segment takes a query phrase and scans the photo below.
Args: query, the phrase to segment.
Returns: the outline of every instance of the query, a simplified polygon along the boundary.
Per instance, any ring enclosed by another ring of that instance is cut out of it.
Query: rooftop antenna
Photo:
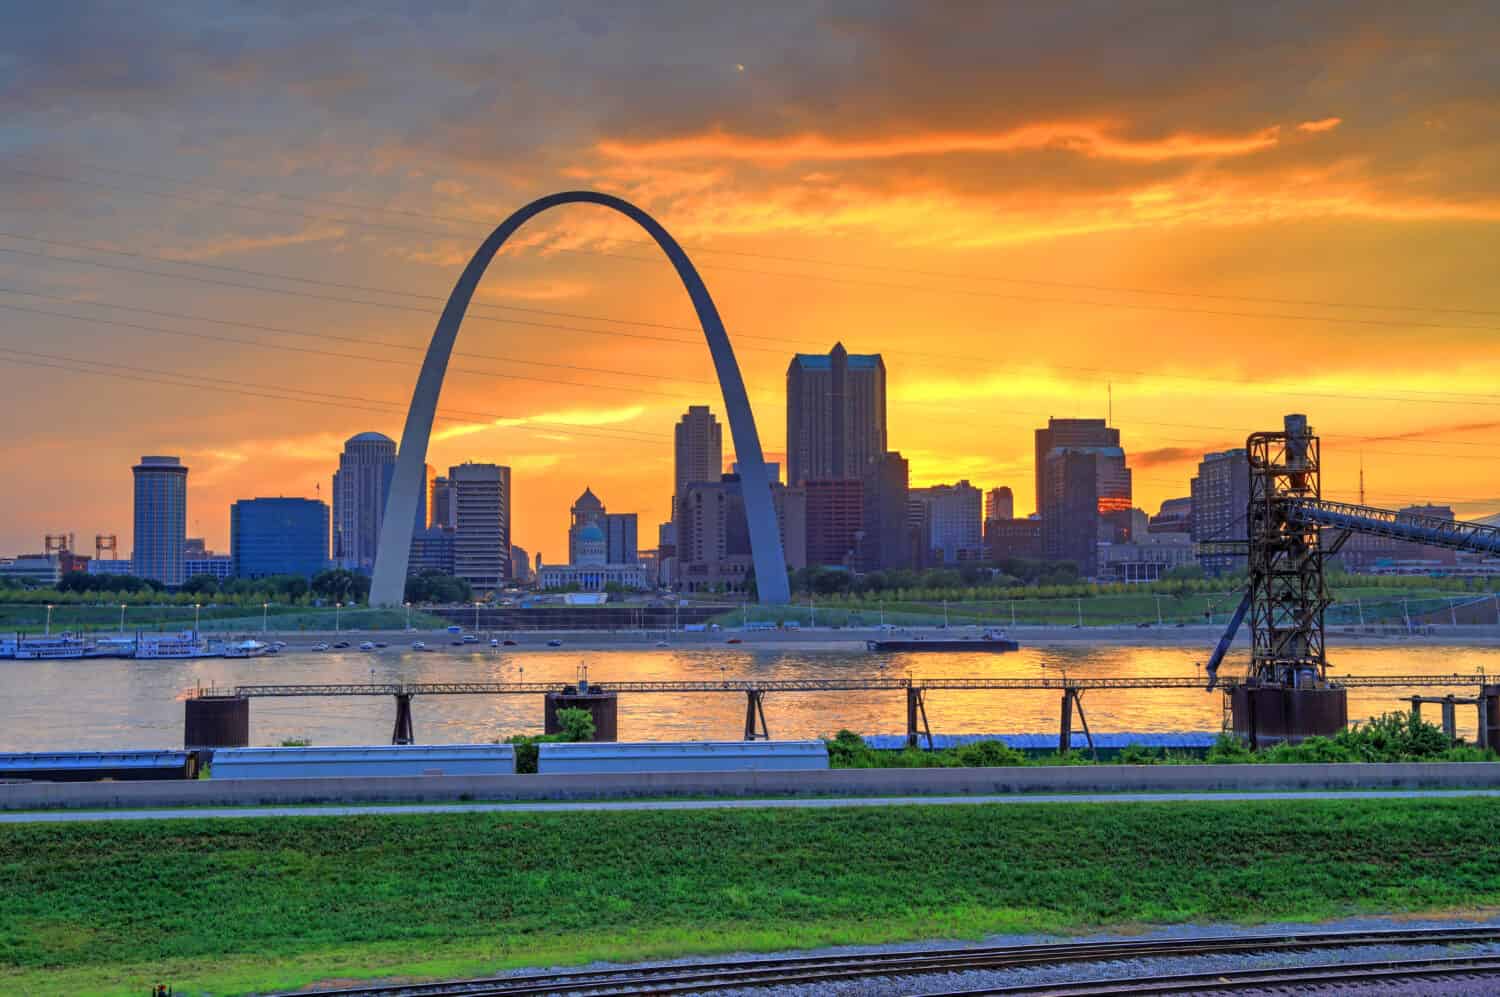
[[[1359,470],[1359,503],[1361,506],[1365,505],[1365,493],[1364,476],[1363,455],[1361,451],[1360,457]]]

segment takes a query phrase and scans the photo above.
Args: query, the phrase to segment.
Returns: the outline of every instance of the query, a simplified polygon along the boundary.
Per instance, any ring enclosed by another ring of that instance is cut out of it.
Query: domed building
[[[569,538],[570,563],[566,565],[540,565],[537,572],[540,589],[576,589],[586,592],[601,592],[613,584],[629,589],[643,589],[647,588],[646,569],[639,563],[610,563],[608,538],[600,523],[605,514],[603,504],[587,488],[572,510]]]

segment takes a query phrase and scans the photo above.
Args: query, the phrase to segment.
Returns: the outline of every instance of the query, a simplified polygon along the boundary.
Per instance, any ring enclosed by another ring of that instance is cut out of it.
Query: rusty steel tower
[[[1250,495],[1247,519],[1251,651],[1250,678],[1294,688],[1319,687],[1327,681],[1323,615],[1329,601],[1324,579],[1324,557],[1336,551],[1323,549],[1321,524],[1297,513],[1306,502],[1321,503],[1320,444],[1303,415],[1287,415],[1282,432],[1257,432],[1247,439]]]

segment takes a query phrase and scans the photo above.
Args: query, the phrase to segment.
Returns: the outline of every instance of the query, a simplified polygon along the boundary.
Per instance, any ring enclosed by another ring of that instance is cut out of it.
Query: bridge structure
[[[1082,695],[1090,690],[1167,690],[1204,688],[1201,676],[1149,677],[974,677],[970,676],[682,680],[598,682],[524,681],[399,682],[306,684],[258,684],[193,690],[187,703],[242,704],[248,721],[248,701],[257,698],[277,698],[389,696],[396,701],[396,718],[391,741],[395,744],[414,743],[412,699],[430,696],[544,696],[548,704],[581,705],[594,710],[603,702],[609,711],[611,730],[619,694],[737,694],[746,697],[745,740],[769,739],[764,706],[768,694],[811,694],[850,691],[878,691],[904,694],[906,702],[906,734],[908,745],[933,744],[925,709],[927,693],[942,691],[1051,691],[1061,693],[1060,750],[1068,751],[1073,733],[1072,719],[1075,710],[1090,748],[1093,742],[1083,711]],[[1343,688],[1477,689],[1476,697],[1463,700],[1479,706],[1481,744],[1486,743],[1486,709],[1495,710],[1500,725],[1500,685],[1484,673],[1457,673],[1442,675],[1394,675],[1344,676],[1340,681]],[[1236,679],[1220,682],[1229,695],[1241,686]],[[1500,729],[1493,732],[1494,746],[1500,747]]]
[[[736,454],[759,601],[780,605],[790,601],[789,581],[763,454],[746,390],[725,326],[704,282],[680,245],[652,216],[624,199],[597,191],[566,191],[542,197],[523,206],[502,222],[478,248],[458,280],[439,319],[417,380],[405,423],[393,479],[381,525],[369,600],[371,606],[399,607],[403,602],[414,522],[440,390],[459,329],[480,280],[505,242],[530,219],[557,206],[588,203],[608,208],[632,220],[650,235],[675,269],[693,305],[708,345],[721,389]]]

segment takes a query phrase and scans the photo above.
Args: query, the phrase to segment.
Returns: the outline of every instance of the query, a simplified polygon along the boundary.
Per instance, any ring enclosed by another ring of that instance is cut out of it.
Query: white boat
[[[101,637],[85,650],[85,657],[94,658],[129,658],[134,656],[136,648],[136,639],[131,637]]]
[[[85,656],[85,643],[81,638],[65,633],[58,635],[53,635],[19,639],[14,656],[18,659],[31,660],[77,659]]]
[[[135,659],[187,659],[219,656],[217,650],[211,648],[208,642],[192,630],[183,632],[161,634],[151,633],[142,633],[138,636]]]
[[[249,658],[262,656],[270,650],[269,645],[250,639],[226,645],[221,655],[226,658]]]

